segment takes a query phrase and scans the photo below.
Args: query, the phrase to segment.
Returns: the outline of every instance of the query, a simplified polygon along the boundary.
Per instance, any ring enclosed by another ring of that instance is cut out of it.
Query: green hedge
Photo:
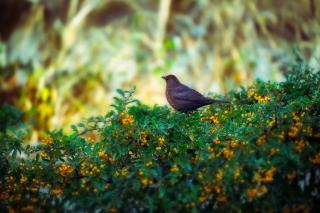
[[[134,212],[155,211],[159,212],[174,211],[239,211],[315,211],[319,202],[320,170],[320,72],[300,62],[287,73],[285,82],[275,83],[258,81],[248,88],[230,92],[226,98],[232,100],[230,104],[215,104],[189,114],[175,112],[164,106],[145,106],[133,98],[133,91],[118,90],[119,96],[114,99],[114,109],[104,116],[92,117],[77,125],[72,126],[73,132],[68,134],[61,130],[51,132],[36,146],[27,146],[23,143],[28,128],[20,122],[22,114],[16,109],[8,105],[3,105],[0,112],[1,121],[0,136],[1,144],[0,211],[42,211],[71,212],[83,210],[91,212]]]

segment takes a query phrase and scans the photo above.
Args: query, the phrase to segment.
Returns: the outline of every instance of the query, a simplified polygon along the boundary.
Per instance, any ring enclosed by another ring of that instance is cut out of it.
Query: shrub
[[[73,132],[67,135],[63,130],[51,131],[38,146],[21,146],[21,138],[10,135],[11,121],[17,113],[1,112],[1,116],[9,116],[1,126],[1,151],[1,171],[0,194],[1,210],[32,211],[106,211],[110,212],[169,211],[208,211],[217,210],[236,211],[240,210],[253,211],[311,211],[316,210],[319,201],[320,161],[320,102],[320,73],[303,64],[299,64],[286,74],[286,82],[276,83],[258,81],[246,89],[242,88],[240,92],[231,91],[228,95],[231,104],[214,104],[201,110],[188,114],[173,112],[167,107],[161,106],[148,107],[133,98],[134,91],[118,90],[119,96],[115,98],[114,109],[104,116],[92,117],[77,125],[72,126]],[[23,152],[20,157],[15,157],[16,150]],[[9,145],[16,141],[16,146]]]

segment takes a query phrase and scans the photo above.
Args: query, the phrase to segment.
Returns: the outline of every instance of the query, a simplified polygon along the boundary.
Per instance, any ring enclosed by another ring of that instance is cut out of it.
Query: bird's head
[[[166,82],[168,84],[175,83],[179,83],[179,82],[178,78],[174,75],[169,75],[165,76],[162,76],[162,77]]]

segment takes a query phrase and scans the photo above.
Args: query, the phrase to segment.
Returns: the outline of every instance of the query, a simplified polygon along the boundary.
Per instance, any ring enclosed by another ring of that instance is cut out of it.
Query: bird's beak
[[[162,77],[165,81],[166,80],[166,76],[162,76],[161,79]]]

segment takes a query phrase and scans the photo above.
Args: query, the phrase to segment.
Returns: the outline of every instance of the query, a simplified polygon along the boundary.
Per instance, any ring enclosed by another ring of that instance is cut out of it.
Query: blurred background
[[[119,0],[0,0],[0,103],[9,102],[26,112],[26,118],[34,120],[32,140],[36,140],[47,129],[66,127],[88,116],[101,115],[109,111],[116,88],[128,89],[135,85],[137,89],[136,97],[146,104],[167,104],[164,95],[165,84],[160,76],[174,73],[184,82],[203,93],[224,94],[230,90],[249,85],[257,78],[264,80],[281,81],[289,65],[294,59],[293,47],[299,48],[310,64],[320,64],[320,0],[279,1],[273,0]]]

